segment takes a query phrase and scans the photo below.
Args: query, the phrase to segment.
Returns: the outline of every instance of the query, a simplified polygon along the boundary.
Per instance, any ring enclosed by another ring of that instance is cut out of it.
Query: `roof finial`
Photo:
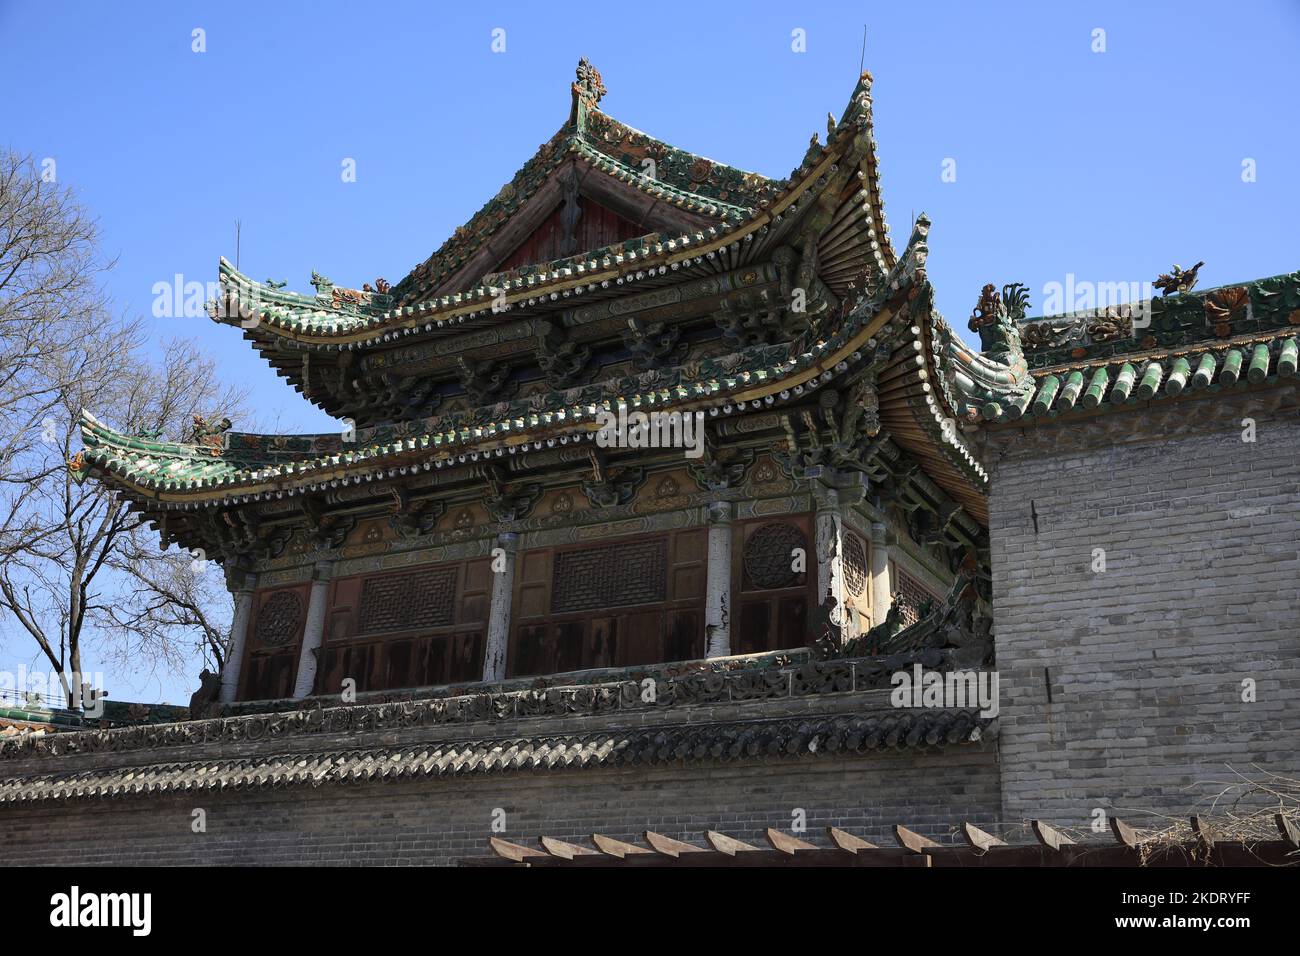
[[[586,101],[586,105],[591,109],[596,106],[607,91],[602,81],[601,75],[597,69],[591,65],[586,57],[581,57],[576,70],[576,80],[573,86],[573,90],[576,95]]]
[[[1173,265],[1171,272],[1160,274],[1158,278],[1153,284],[1154,288],[1161,289],[1164,297],[1174,293],[1186,293],[1196,284],[1199,270],[1204,265],[1204,261],[1198,261],[1191,269],[1184,270],[1177,264]]]

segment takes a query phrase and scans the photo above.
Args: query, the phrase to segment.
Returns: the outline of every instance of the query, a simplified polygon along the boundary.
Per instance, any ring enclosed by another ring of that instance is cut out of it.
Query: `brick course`
[[[1039,816],[1068,825],[1085,824],[1098,806],[1141,823],[1146,810],[1181,816],[1200,808],[1238,771],[1260,778],[1265,771],[1300,777],[1300,430],[1294,390],[1261,402],[1257,396],[1219,396],[1181,403],[1181,434],[1155,434],[1144,409],[1110,413],[1092,421],[999,434],[990,441],[990,525],[998,670],[1002,688],[1001,737],[1003,814],[1008,820]],[[1241,419],[1255,418],[1257,441],[1243,443]],[[1258,702],[1242,702],[1242,680],[1256,680]],[[1106,572],[1093,572],[1094,548],[1105,549]]]
[[[810,834],[832,824],[888,845],[895,822],[947,843],[961,820],[1018,840],[1022,821],[1039,817],[1064,826],[1087,826],[1097,807],[1143,824],[1146,811],[1182,816],[1200,810],[1233,772],[1300,775],[1300,399],[1293,388],[1181,401],[1178,434],[1160,434],[1171,419],[1140,407],[1069,424],[999,431],[988,436],[991,550],[1001,710],[997,740],[935,752],[916,751],[635,767],[505,773],[407,781],[12,804],[0,807],[0,844],[9,863],[442,864],[485,855],[495,808],[505,810],[506,839],[585,838],[594,832],[635,840],[646,827],[698,843],[709,828],[758,844],[767,825],[788,828],[794,808],[805,809]],[[653,711],[512,721],[283,739],[9,761],[5,774],[27,775],[177,760],[395,745],[421,740],[644,727],[669,718]],[[811,698],[685,707],[671,714],[674,723],[858,713],[884,705],[886,690]],[[1256,419],[1257,442],[1244,443],[1240,419]],[[194,808],[207,812],[207,833],[190,831]],[[1241,701],[1245,678],[1256,681],[1257,702]],[[1105,549],[1106,571],[1092,571],[1095,548]]]
[[[943,842],[955,842],[950,824],[963,818],[992,829],[999,814],[995,749],[973,746],[935,754],[909,752],[841,758],[789,758],[768,762],[655,769],[576,770],[462,779],[260,790],[232,793],[73,801],[59,805],[0,807],[0,841],[7,864],[228,864],[389,865],[444,864],[486,855],[489,836],[530,842],[540,834],[583,841],[594,832],[637,841],[645,828],[703,844],[703,830],[713,829],[766,846],[762,831],[770,825],[789,829],[794,808],[805,809],[809,833],[832,824],[892,845],[889,826],[900,821]],[[192,811],[205,809],[207,833],[191,833]],[[505,810],[505,831],[495,835],[491,827],[495,808]]]

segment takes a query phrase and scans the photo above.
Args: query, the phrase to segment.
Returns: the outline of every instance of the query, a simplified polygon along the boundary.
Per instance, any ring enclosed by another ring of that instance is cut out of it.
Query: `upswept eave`
[[[974,352],[961,341],[934,306],[934,289],[922,270],[909,292],[907,310],[900,319],[907,324],[891,346],[892,351],[877,380],[882,422],[892,437],[941,489],[982,523],[987,523],[987,494],[989,478],[964,430],[971,395],[1020,389],[1027,378],[1023,362],[1013,355],[999,361]],[[923,213],[917,220],[909,249],[920,249],[922,267],[925,253],[924,239],[931,225]]]
[[[79,423],[84,449],[68,464],[75,479],[82,482],[90,475],[116,480],[124,486],[163,491],[193,483],[219,483],[238,475],[308,460],[314,456],[339,450],[343,444],[340,434],[262,435],[226,431],[197,435],[192,442],[172,442],[141,434],[131,435],[120,432],[103,423],[92,412],[81,410]]]
[[[340,435],[278,436],[225,433],[210,435],[192,445],[169,443],[120,434],[83,412],[84,450],[73,463],[74,475],[94,474],[155,506],[182,508],[280,497],[347,482],[375,481],[416,469],[465,465],[525,449],[594,438],[601,414],[624,406],[630,411],[705,411],[713,417],[790,402],[876,355],[874,336],[907,306],[924,274],[926,222],[922,217],[903,256],[875,290],[845,304],[810,341],[749,347],[725,356],[416,421],[358,429],[354,441],[344,443]]]
[[[776,231],[809,206],[800,202],[808,194],[823,235],[818,253],[820,274],[837,294],[844,294],[864,272],[885,275],[897,262],[884,217],[871,115],[870,75],[864,72],[839,122],[834,124],[824,145],[814,139],[803,161],[788,180],[764,180],[745,198],[756,206],[718,209],[718,224],[669,238],[656,233],[551,263],[491,276],[493,282],[427,299],[411,298],[411,275],[388,291],[340,289],[327,283],[316,297],[289,292],[253,280],[221,260],[222,302],[213,304],[214,321],[243,326],[253,341],[311,348],[362,349],[407,336],[417,336],[513,318],[512,311],[641,281],[700,262]],[[619,167],[612,174],[636,189],[669,192],[675,187],[646,180],[639,170],[584,140],[575,140],[573,148],[593,162],[600,156]],[[700,162],[742,179],[755,176],[664,145],[593,110],[590,115],[629,135],[645,138],[639,150],[659,145],[682,160],[669,166]],[[847,197],[820,195],[844,161],[857,181]],[[716,206],[719,197],[701,197]]]

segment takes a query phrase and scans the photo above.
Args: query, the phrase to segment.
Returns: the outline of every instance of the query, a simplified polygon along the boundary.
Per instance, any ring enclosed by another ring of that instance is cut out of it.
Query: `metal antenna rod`
[[[241,229],[241,220],[237,219],[235,220],[236,228],[236,270],[240,270],[240,251]]]
[[[865,49],[867,37],[867,25],[863,24],[863,34],[862,51],[860,59],[859,75],[862,73],[865,67]]]

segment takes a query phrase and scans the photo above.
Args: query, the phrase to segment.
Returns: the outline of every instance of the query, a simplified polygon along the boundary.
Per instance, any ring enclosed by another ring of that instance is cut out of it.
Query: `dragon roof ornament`
[[[1174,398],[1213,388],[1216,394],[1224,389],[1269,384],[1296,376],[1300,341],[1300,272],[1192,292],[1202,262],[1188,270],[1176,268],[1153,284],[1165,294],[1120,305],[1014,323],[1028,375],[1013,383],[987,382],[985,386],[959,379],[968,419],[1007,423],[1027,416],[1041,420],[1076,411],[1105,411],[1159,398]],[[988,332],[996,328],[997,296],[988,285],[971,321],[984,340],[983,360],[1007,363],[999,340]]]

